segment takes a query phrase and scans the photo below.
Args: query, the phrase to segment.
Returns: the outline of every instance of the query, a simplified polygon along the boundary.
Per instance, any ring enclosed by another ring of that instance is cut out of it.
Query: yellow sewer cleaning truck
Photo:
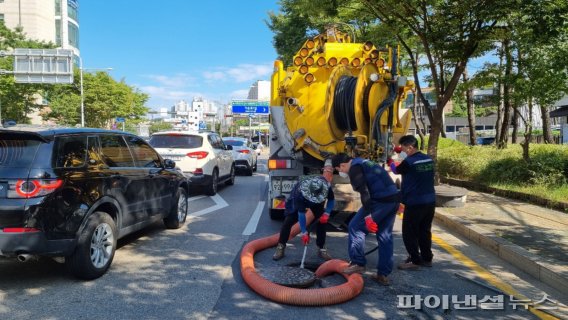
[[[402,108],[407,93],[413,88],[413,82],[398,74],[398,48],[378,48],[372,42],[352,43],[350,36],[331,27],[326,33],[307,40],[293,58],[293,65],[285,69],[282,61],[275,61],[271,79],[270,124],[269,186],[268,199],[271,218],[275,219],[282,216],[286,197],[300,175],[321,173],[326,160],[332,155],[343,152],[371,159],[383,164],[392,151],[392,143],[407,132],[411,118],[410,110]],[[361,203],[347,180],[334,175],[334,188],[336,199],[335,211],[356,211]]]

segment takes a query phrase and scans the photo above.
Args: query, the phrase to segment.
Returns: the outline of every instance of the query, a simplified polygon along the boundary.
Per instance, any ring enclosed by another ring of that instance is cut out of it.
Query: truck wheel
[[[95,279],[101,276],[107,271],[111,264],[116,250],[117,240],[117,233],[116,226],[112,218],[106,212],[94,212],[88,219],[86,224],[79,237],[75,250],[66,260],[67,267],[72,274],[81,279],[90,280]]]
[[[211,196],[215,195],[217,193],[218,185],[218,174],[217,169],[214,169],[212,175],[212,181],[205,193],[207,194],[205,195]]]
[[[268,209],[270,210],[269,213],[271,219],[274,220],[283,220],[284,218],[284,210],[272,209]]]
[[[188,198],[186,190],[180,187],[177,191],[176,196],[173,200],[172,207],[168,216],[163,219],[165,226],[169,229],[177,229],[181,227],[185,223],[188,212]]]

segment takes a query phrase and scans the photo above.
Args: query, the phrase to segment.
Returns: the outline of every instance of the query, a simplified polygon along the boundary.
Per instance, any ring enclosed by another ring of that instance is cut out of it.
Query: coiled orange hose
[[[276,234],[271,236],[254,240],[245,245],[241,253],[241,273],[244,280],[250,288],[260,295],[275,302],[293,305],[308,306],[322,306],[342,303],[351,299],[360,294],[363,288],[364,284],[362,276],[356,273],[351,275],[340,273],[349,265],[345,261],[336,259],[325,262],[315,272],[316,276],[320,278],[332,273],[339,273],[343,275],[347,281],[340,285],[328,288],[312,289],[299,289],[283,286],[272,282],[260,276],[256,271],[254,264],[254,257],[255,253],[276,245],[280,234]],[[299,225],[297,224],[292,227],[290,239],[294,237],[299,233]],[[308,210],[306,219],[308,224],[314,219],[313,214]]]

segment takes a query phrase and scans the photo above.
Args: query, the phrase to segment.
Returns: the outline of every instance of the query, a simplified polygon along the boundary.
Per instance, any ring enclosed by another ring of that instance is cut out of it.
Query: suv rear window
[[[154,135],[150,138],[149,143],[152,147],[157,148],[197,148],[202,147],[203,142],[203,138],[201,136],[193,135],[169,134],[161,134],[159,135]]]
[[[43,142],[37,140],[17,139],[0,139],[0,167],[5,167],[26,168],[30,168],[39,145]]]
[[[61,168],[73,168],[80,167],[84,166],[86,162],[87,152],[87,136],[63,136],[56,138],[56,151],[57,149],[56,167]]]
[[[234,140],[227,140],[223,139],[223,141],[226,145],[237,146],[244,146],[245,144],[245,142],[244,141]]]

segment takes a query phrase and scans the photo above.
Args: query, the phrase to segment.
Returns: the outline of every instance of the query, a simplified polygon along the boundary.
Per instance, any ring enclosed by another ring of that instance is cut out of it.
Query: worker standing
[[[401,148],[400,158],[403,159],[398,165],[390,164],[391,171],[402,176],[401,192],[402,196],[402,202],[405,206],[404,211],[402,230],[404,244],[409,256],[404,262],[398,265],[398,268],[402,270],[416,270],[421,266],[432,267],[433,254],[431,248],[432,240],[431,227],[435,211],[434,166],[432,158],[418,150],[418,141],[413,135],[407,135],[400,138],[399,141]]]
[[[351,260],[350,266],[342,272],[347,274],[358,273],[364,273],[366,264],[365,251],[365,240],[367,233],[375,231],[378,244],[378,255],[377,272],[372,278],[382,285],[389,285],[388,275],[393,271],[393,242],[392,231],[399,203],[399,193],[395,184],[386,171],[374,162],[360,158],[351,158],[346,154],[342,153],[332,157],[332,164],[342,177],[349,177],[353,189],[360,193],[362,206],[351,220],[348,227],[349,234],[348,243],[349,256]]]

